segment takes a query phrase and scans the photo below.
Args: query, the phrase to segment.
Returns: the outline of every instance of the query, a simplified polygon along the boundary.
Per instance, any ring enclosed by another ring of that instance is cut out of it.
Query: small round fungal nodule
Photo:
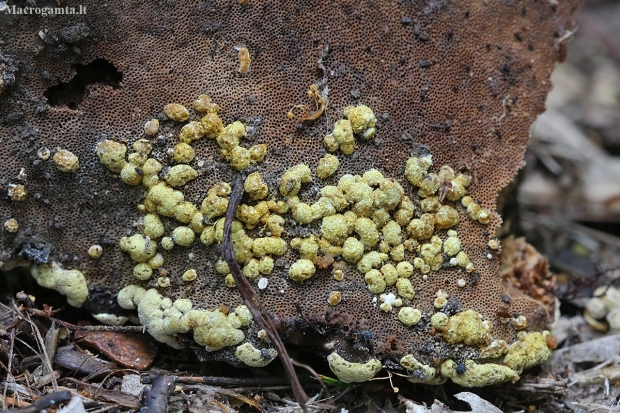
[[[88,254],[91,258],[95,259],[100,258],[103,252],[103,249],[101,245],[95,244],[88,249]]]
[[[9,218],[4,224],[4,226],[7,231],[11,233],[14,233],[18,231],[19,227],[19,225],[16,219],[14,218]]]
[[[342,299],[342,295],[341,292],[337,291],[332,291],[328,298],[328,303],[333,306],[334,306],[340,303]]]
[[[197,277],[197,273],[195,269],[189,269],[183,273],[182,278],[183,281],[186,282],[194,281]]]
[[[178,122],[183,122],[189,119],[189,111],[182,105],[178,103],[172,103],[166,105],[163,110],[164,113],[168,118]]]
[[[44,147],[40,147],[37,152],[37,156],[42,160],[46,160],[50,158],[51,152],[48,148]]]
[[[54,163],[59,171],[67,173],[72,173],[77,171],[80,166],[78,157],[71,152],[67,150],[61,150],[63,149],[57,151],[53,158]]]
[[[152,119],[148,121],[147,121],[144,126],[144,132],[148,135],[152,136],[156,134],[159,130],[160,124],[159,126],[159,121],[156,119]]]

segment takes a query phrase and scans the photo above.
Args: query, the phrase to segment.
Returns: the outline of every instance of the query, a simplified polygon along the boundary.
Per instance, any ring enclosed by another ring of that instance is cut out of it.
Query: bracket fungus
[[[116,299],[119,307],[89,310],[128,318],[134,313],[152,336],[179,349],[190,339],[202,347],[199,356],[238,365],[265,366],[277,355],[243,304],[220,250],[231,187],[240,173],[250,173],[231,233],[234,256],[284,338],[326,356],[334,373],[345,383],[371,379],[389,361],[402,364],[411,381],[438,385],[448,379],[469,387],[517,379],[522,370],[549,358],[546,308],[523,293],[508,300],[499,275],[499,251],[495,233],[502,220],[495,210],[497,194],[522,166],[530,123],[543,111],[554,63],[564,58],[578,0],[555,2],[341,2],[212,2],[140,3],[82,1],[89,16],[58,16],[43,23],[35,16],[2,15],[3,56],[15,56],[14,82],[0,63],[0,153],[0,217],[5,226],[0,235],[0,268],[29,263],[39,284],[59,290],[74,307],[88,303],[94,289]],[[84,96],[57,96],[45,102],[54,84],[72,81],[78,65],[85,65],[102,58],[123,74],[116,86],[98,83],[88,86]],[[311,121],[296,124],[286,117],[291,106],[304,99],[309,85],[317,107]],[[70,44],[54,34],[77,22],[89,26],[88,35]],[[50,34],[44,43],[36,35],[42,23]],[[235,47],[241,43],[252,53],[251,61]],[[38,148],[58,148],[52,160]]]

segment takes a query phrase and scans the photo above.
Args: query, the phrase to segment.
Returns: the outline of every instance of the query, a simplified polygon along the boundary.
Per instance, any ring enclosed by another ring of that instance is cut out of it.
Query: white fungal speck
[[[487,256],[488,259],[492,259],[493,257],[494,256],[490,253],[488,253]]]
[[[265,289],[267,287],[268,283],[268,279],[264,277],[261,277],[258,282],[258,288],[261,290]],[[281,292],[283,292],[282,290]]]

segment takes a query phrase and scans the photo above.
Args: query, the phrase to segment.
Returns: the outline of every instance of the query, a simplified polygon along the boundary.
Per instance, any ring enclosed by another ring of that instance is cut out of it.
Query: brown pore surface
[[[152,156],[167,166],[173,163],[166,151],[175,144],[181,124],[166,120],[160,112],[166,103],[177,102],[189,107],[200,93],[206,93],[221,107],[220,115],[226,124],[238,119],[254,127],[253,142],[269,144],[266,160],[257,166],[274,196],[283,171],[303,161],[314,171],[324,153],[323,140],[346,106],[364,103],[373,109],[378,119],[375,142],[357,142],[353,156],[338,155],[341,167],[326,182],[334,185],[343,173],[362,174],[372,167],[399,181],[412,199],[415,190],[404,178],[404,164],[417,144],[428,145],[433,155],[433,172],[445,163],[474,176],[468,192],[483,208],[495,209],[496,193],[508,183],[522,165],[530,123],[542,112],[555,62],[563,58],[577,0],[566,1],[444,2],[377,1],[287,2],[249,0],[248,5],[232,2],[112,2],[83,1],[87,15],[49,17],[0,15],[1,57],[17,64],[16,82],[0,94],[0,221],[15,218],[21,227],[17,233],[0,233],[0,261],[60,262],[64,268],[78,268],[87,276],[92,298],[113,294],[128,284],[150,285],[132,276],[133,261],[117,247],[120,237],[139,232],[137,206],[145,196],[143,187],[128,187],[98,161],[94,148],[99,140],[112,139],[130,144],[144,136],[143,124],[154,116],[162,123]],[[397,321],[396,312],[384,313],[374,306],[362,275],[348,265],[343,283],[334,280],[330,269],[320,270],[306,284],[289,281],[287,268],[299,255],[290,248],[259,295],[289,341],[317,347],[335,337],[340,339],[340,354],[351,360],[398,358],[408,352],[429,360],[417,350],[429,337],[428,317],[410,329]],[[457,231],[478,275],[469,275],[453,267],[430,273],[425,283],[417,272],[412,279],[416,294],[413,305],[429,315],[439,288],[457,299],[462,308],[472,308],[494,323],[494,337],[513,342],[515,332],[498,321],[497,312],[504,306],[497,251],[488,250],[487,243],[502,219],[496,214],[488,226],[471,221],[461,207]],[[212,268],[219,256],[219,246],[206,247],[197,240],[191,247],[162,251],[173,286],[159,291],[170,298],[190,298],[197,307],[209,309],[240,304],[240,298]],[[105,59],[124,74],[120,89],[98,84],[91,86],[76,110],[48,105],[43,94],[48,87],[72,79],[76,64],[86,64],[96,59]],[[182,189],[186,200],[198,205],[215,182],[233,182],[237,173],[223,160],[214,141],[203,139],[193,145],[198,158],[191,163],[201,175]],[[327,72],[328,106],[324,116],[300,126],[285,116],[294,104],[313,104],[306,95],[309,86],[324,79],[317,63],[327,45],[330,50],[321,58]],[[66,149],[79,156],[80,168],[76,173],[60,173],[51,160],[40,161],[36,152],[41,147]],[[538,303],[525,297],[513,300],[507,311],[526,315],[533,325],[544,327],[546,321]],[[9,200],[8,184],[16,184],[22,167],[27,175],[25,185],[30,194],[23,203]],[[301,200],[314,201],[324,183],[315,176],[312,183],[302,185]],[[237,47],[248,47],[251,59],[250,72],[240,75]],[[288,241],[304,230],[287,215]],[[189,267],[198,270],[198,279],[188,285],[179,279]],[[86,254],[93,243],[103,245],[104,253],[97,261]],[[342,291],[343,301],[335,308],[326,301],[331,291]],[[464,276],[470,285],[458,288],[456,281]],[[177,224],[166,221],[167,234]],[[201,117],[190,108],[191,121]]]

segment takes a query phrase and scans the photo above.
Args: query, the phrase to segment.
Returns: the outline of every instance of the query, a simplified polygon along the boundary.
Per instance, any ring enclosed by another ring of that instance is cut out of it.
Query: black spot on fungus
[[[43,94],[48,100],[49,105],[54,106],[61,106],[65,105],[71,109],[76,109],[85,96],[88,86],[98,83],[107,85],[119,90],[123,75],[113,64],[103,59],[97,59],[85,65],[77,64],[74,67],[76,73],[69,83],[62,83],[49,87]]]

